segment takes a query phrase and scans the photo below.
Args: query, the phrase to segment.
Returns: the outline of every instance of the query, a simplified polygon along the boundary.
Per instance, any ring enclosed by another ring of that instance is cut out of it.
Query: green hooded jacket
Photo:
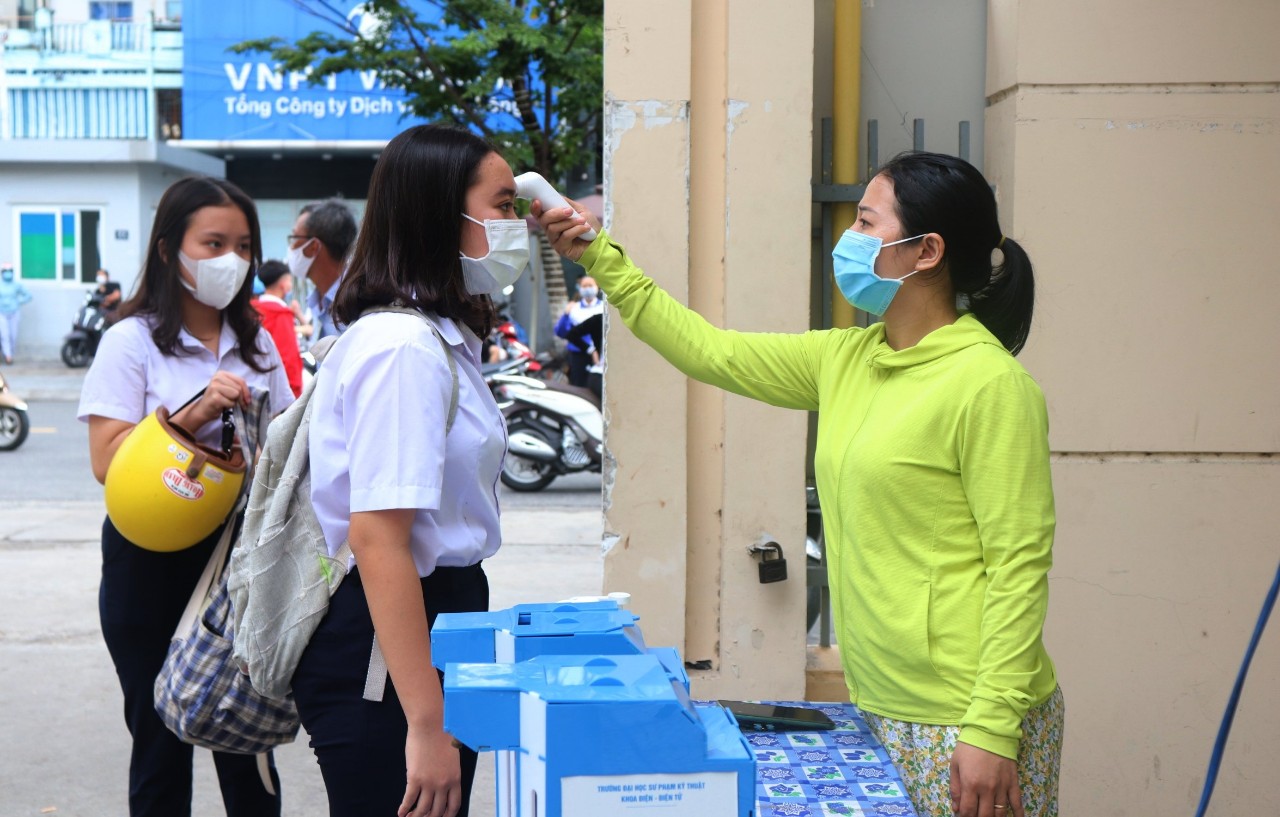
[[[818,412],[815,471],[822,508],[831,596],[849,700],[866,711],[902,721],[961,726],[959,740],[1016,760],[1021,722],[1028,709],[1049,699],[1057,684],[1054,667],[1042,644],[1055,521],[1044,398],[1038,386],[1000,342],[971,314],[934,331],[913,347],[894,352],[885,342],[884,325],[793,334],[746,333],[717,329],[669,296],[630,262],[622,248],[602,233],[580,259],[634,334],[690,377],[775,406]]]

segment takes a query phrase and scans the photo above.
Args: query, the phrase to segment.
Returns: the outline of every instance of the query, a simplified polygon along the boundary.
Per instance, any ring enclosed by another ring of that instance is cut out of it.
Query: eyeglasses
[[[310,240],[313,236],[303,235],[297,235],[291,234],[287,236],[287,240],[289,244],[293,244],[295,241],[304,240]]]

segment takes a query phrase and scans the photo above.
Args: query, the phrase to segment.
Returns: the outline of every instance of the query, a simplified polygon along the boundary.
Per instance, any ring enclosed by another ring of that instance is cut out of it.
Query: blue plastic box
[[[644,654],[646,648],[634,614],[621,609],[612,600],[580,603],[525,604],[499,611],[470,613],[451,613],[438,615],[431,634],[433,664],[440,670],[450,663],[516,662],[547,654]]]
[[[509,762],[500,768],[498,814],[513,817],[598,817],[617,814],[640,815],[650,812],[663,817],[750,817],[754,810],[755,768],[753,752],[730,715],[718,705],[696,705],[690,700],[684,671],[674,674],[656,654],[599,656],[541,656],[519,663],[449,663],[445,673],[445,728],[459,740],[476,749],[508,752]]]

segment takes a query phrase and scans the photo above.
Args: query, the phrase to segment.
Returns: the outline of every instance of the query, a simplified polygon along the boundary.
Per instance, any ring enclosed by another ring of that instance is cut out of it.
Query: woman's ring
[[[1005,805],[994,805],[993,808],[999,810],[1003,810],[1008,808],[1009,807],[1006,803]]]

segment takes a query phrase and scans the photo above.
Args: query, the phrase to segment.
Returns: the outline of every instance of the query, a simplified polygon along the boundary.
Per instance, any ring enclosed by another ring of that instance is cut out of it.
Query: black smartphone
[[[718,703],[730,711],[735,717],[743,731],[813,731],[834,729],[835,725],[826,714],[816,709],[728,700],[719,700]]]

